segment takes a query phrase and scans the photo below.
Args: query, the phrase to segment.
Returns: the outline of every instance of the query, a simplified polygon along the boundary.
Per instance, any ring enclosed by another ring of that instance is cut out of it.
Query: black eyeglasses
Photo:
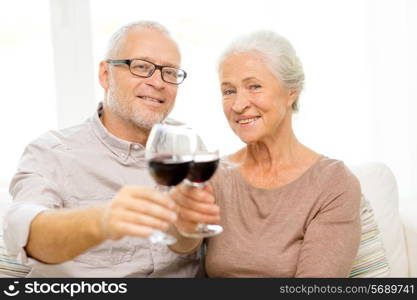
[[[168,66],[164,66],[158,65],[148,61],[140,59],[127,59],[119,60],[109,59],[105,62],[115,65],[125,64],[129,66],[130,72],[134,75],[141,77],[147,78],[152,76],[156,69],[160,70],[162,80],[168,83],[179,85],[185,80],[187,74],[184,70]]]

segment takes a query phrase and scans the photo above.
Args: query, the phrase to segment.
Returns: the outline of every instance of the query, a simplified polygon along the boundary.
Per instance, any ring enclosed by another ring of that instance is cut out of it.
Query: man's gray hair
[[[244,35],[238,38],[229,45],[219,59],[218,68],[220,70],[224,61],[231,55],[238,53],[242,53],[251,52],[259,55],[264,59],[267,66],[271,71],[284,85],[288,89],[295,89],[298,95],[296,101],[293,103],[292,108],[295,112],[299,110],[298,98],[303,88],[305,77],[302,64],[290,42],[285,38],[272,31],[264,30],[254,32]]]
[[[123,37],[127,34],[129,30],[136,27],[140,27],[145,28],[157,30],[161,32],[166,34],[167,36],[171,38],[170,33],[166,27],[159,23],[155,21],[138,21],[136,22],[132,22],[125,25],[115,31],[108,41],[107,50],[105,54],[105,59],[109,59],[117,53],[119,49],[120,43]],[[176,44],[175,41],[172,42]]]

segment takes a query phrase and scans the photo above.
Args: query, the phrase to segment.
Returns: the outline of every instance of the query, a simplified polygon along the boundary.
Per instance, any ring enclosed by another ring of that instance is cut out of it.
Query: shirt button
[[[140,148],[139,145],[135,144],[132,145],[134,146],[132,146],[134,150],[138,150]]]

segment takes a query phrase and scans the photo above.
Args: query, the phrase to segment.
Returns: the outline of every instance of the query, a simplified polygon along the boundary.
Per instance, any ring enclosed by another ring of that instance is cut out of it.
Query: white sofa
[[[350,166],[350,168],[360,181],[362,192],[371,205],[383,242],[390,270],[390,277],[417,277],[417,204],[410,201],[399,201],[397,182],[391,170],[384,164],[376,162],[371,162],[358,165]]]
[[[394,175],[388,167],[381,163],[367,163],[350,167],[361,183],[362,191],[366,199],[371,203],[376,221],[380,230],[386,253],[386,257],[389,264],[391,277],[417,277],[417,203],[406,202],[402,202],[399,208],[398,187]],[[5,187],[0,187],[0,225],[2,222],[2,217],[11,200]],[[0,270],[0,277],[8,277],[1,273],[1,267]]]

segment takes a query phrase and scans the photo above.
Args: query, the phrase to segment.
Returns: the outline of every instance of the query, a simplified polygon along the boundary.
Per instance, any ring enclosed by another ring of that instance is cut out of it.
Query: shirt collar
[[[97,137],[109,150],[125,162],[131,154],[135,153],[133,156],[136,158],[144,158],[144,153],[145,147],[139,143],[135,143],[124,140],[117,137],[108,131],[102,123],[100,117],[103,111],[103,105],[101,101],[98,106],[97,110],[91,118],[91,122],[92,128],[94,132]]]

